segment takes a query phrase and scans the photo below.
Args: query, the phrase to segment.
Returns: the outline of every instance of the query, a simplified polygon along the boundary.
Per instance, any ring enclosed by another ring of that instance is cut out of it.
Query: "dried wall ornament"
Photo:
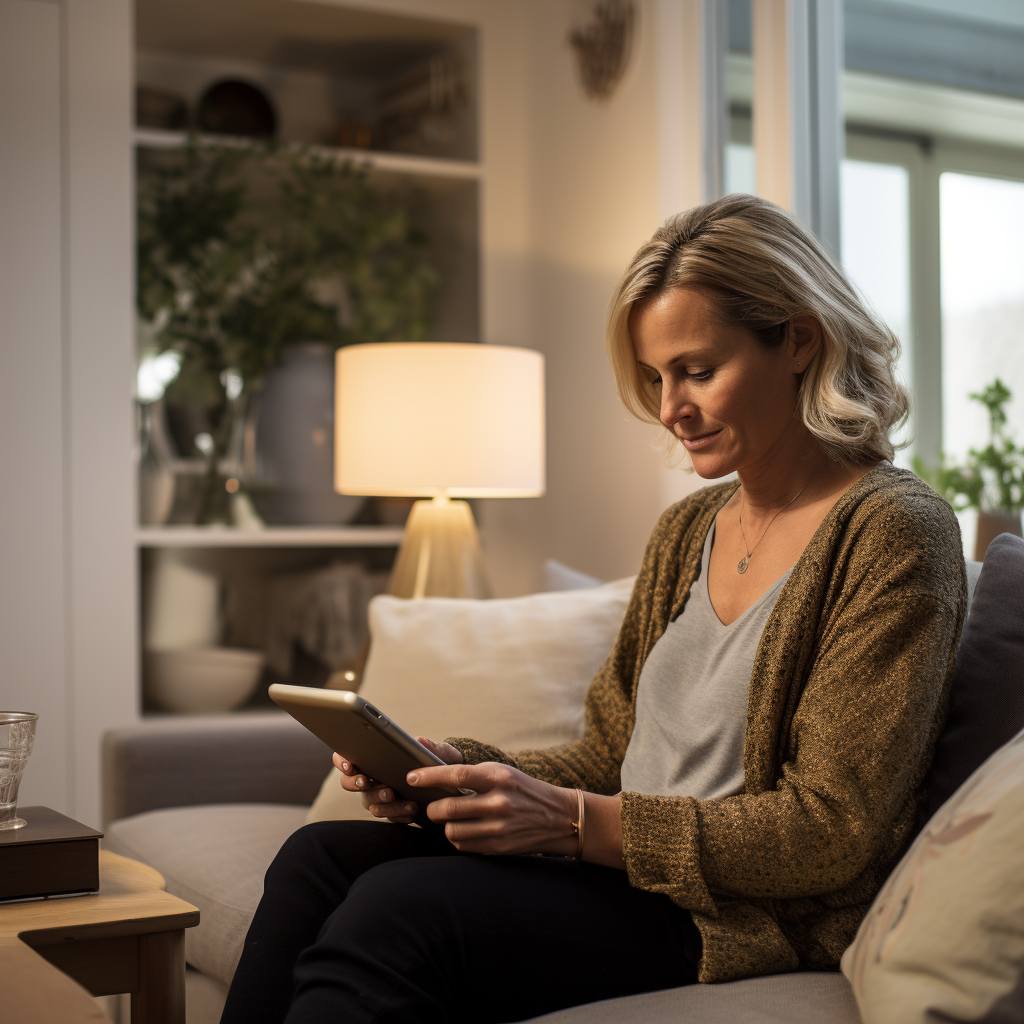
[[[575,53],[578,71],[583,90],[588,97],[600,100],[608,99],[622,78],[628,65],[635,19],[635,7],[632,0],[605,0],[594,5],[592,19],[586,26],[570,31],[569,41]]]

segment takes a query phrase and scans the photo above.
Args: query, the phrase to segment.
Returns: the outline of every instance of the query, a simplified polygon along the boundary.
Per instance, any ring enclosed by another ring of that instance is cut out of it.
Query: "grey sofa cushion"
[[[282,710],[272,710],[202,716],[158,716],[105,732],[102,745],[103,815],[104,824],[155,809],[207,804],[231,804],[245,802],[310,805],[331,765],[331,753],[327,746]]]
[[[104,843],[105,848],[153,866],[165,877],[167,890],[200,909],[200,925],[185,932],[186,960],[201,971],[229,985],[239,958],[244,938],[262,894],[265,872],[286,838],[304,823],[307,808],[293,805],[255,804],[195,806],[154,811],[119,820],[109,827]]]
[[[609,1000],[563,1010],[537,1018],[530,1024],[624,1024],[629,1021],[650,1024],[860,1024],[861,1020],[849,984],[841,974],[804,972],[749,979],[714,985],[695,985]]]
[[[1020,614],[1024,592],[1024,540],[1004,533],[995,539],[988,548],[961,640],[954,670],[947,723],[939,739],[927,783],[927,804],[919,824],[923,825],[985,759],[1024,728],[1024,617]]]

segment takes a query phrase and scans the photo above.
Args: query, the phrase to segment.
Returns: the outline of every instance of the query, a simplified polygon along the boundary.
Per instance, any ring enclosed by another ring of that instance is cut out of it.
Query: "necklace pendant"
[[[743,574],[746,572],[748,565],[748,557],[744,556],[737,565],[737,571],[739,574]]]

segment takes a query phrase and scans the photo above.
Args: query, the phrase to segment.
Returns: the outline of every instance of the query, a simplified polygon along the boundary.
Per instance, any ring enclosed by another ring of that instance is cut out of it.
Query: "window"
[[[841,168],[841,260],[849,276],[868,304],[902,341],[899,371],[904,383],[909,386],[913,378],[912,365],[913,349],[909,342],[911,325],[909,173],[902,165],[845,159]],[[897,452],[897,463],[909,465],[910,448]],[[901,437],[913,437],[913,420],[902,429]]]
[[[939,179],[942,331],[942,446],[951,457],[962,458],[970,447],[981,449],[988,443],[989,425],[986,410],[968,398],[998,377],[1014,394],[1007,411],[1011,428],[1016,426],[1017,441],[1024,441],[1024,182],[946,171]]]

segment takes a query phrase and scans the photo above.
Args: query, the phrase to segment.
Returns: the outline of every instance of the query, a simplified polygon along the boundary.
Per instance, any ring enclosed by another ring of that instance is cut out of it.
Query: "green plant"
[[[181,354],[181,372],[172,393],[203,409],[209,426],[207,491],[199,516],[201,522],[216,519],[220,468],[245,413],[248,398],[291,343],[316,339],[340,346],[353,343],[422,338],[428,331],[430,300],[438,278],[427,257],[427,238],[408,212],[408,197],[379,187],[363,169],[307,148],[258,143],[231,147],[204,146],[194,140],[178,151],[142,151],[139,162],[137,236],[137,306],[141,338],[151,351],[173,350]]]
[[[236,369],[247,383],[262,377],[279,359],[283,347],[295,341],[322,340],[336,345],[423,337],[429,325],[429,301],[438,277],[426,257],[426,235],[412,221],[400,196],[375,186],[363,169],[304,148],[261,145],[227,148],[192,143],[181,151],[150,156],[139,172],[137,246],[137,308],[158,346],[175,349],[219,378],[224,370]]]
[[[949,464],[942,453],[939,467],[927,468],[919,458],[914,460],[914,471],[943,494],[955,509],[977,508],[984,511],[1011,514],[1019,513],[1024,506],[1024,447],[1018,446],[1007,434],[1007,418],[1005,407],[1012,397],[1011,392],[998,378],[979,393],[971,393],[969,397],[983,405],[989,413],[990,443],[982,450],[970,448],[964,465]]]

